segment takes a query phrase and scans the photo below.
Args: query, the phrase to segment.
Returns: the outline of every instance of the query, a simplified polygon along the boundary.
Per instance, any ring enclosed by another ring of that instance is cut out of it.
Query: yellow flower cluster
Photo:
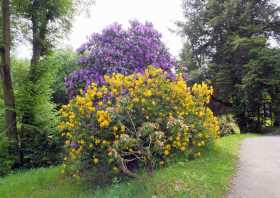
[[[98,86],[93,83],[88,88],[86,92],[75,98],[67,105],[63,106],[60,112],[63,121],[58,126],[66,139],[65,143],[68,153],[67,161],[78,160],[81,156],[83,160],[88,159],[89,165],[97,167],[106,164],[116,173],[120,170],[116,162],[121,159],[130,163],[144,163],[141,165],[145,165],[152,161],[157,161],[159,165],[163,165],[167,159],[179,153],[183,153],[188,151],[189,140],[190,134],[193,138],[193,143],[197,152],[196,156],[200,156],[203,148],[208,145],[211,139],[218,137],[219,133],[218,120],[207,106],[213,93],[213,89],[205,83],[197,84],[190,88],[181,75],[177,75],[175,79],[171,80],[163,70],[156,67],[150,66],[142,73],[135,73],[127,76],[116,73],[104,76],[106,84],[102,86]],[[139,164],[130,166],[139,168]]]
[[[206,103],[208,104],[210,101],[211,95],[212,97],[214,90],[213,92],[213,88],[208,86],[207,84],[203,82],[204,83],[199,84],[195,83],[192,88],[192,91],[194,95],[195,96],[201,100],[201,102]]]
[[[107,112],[103,110],[98,110],[96,113],[97,120],[101,128],[105,128],[108,127],[111,121],[110,117],[108,113],[109,112]]]

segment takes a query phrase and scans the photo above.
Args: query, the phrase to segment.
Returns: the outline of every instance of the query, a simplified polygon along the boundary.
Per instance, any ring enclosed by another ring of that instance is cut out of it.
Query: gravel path
[[[280,136],[266,136],[268,137],[249,138],[245,139],[241,147],[240,160],[238,169],[237,174],[233,179],[232,184],[232,188],[229,194],[228,198],[280,198]]]

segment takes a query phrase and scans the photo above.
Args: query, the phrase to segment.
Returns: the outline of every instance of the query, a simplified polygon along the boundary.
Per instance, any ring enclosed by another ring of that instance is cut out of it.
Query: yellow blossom
[[[145,97],[149,97],[152,96],[152,91],[148,89],[146,90],[145,90],[143,94]]]
[[[164,155],[167,156],[171,153],[170,152],[169,150],[164,150]]]

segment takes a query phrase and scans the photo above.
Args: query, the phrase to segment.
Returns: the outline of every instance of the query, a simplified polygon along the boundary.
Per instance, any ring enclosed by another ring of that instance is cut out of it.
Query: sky
[[[141,22],[149,21],[153,23],[155,28],[163,34],[162,40],[169,49],[171,54],[176,57],[179,55],[183,42],[181,37],[170,30],[171,29],[176,30],[175,22],[183,19],[182,0],[96,0],[95,5],[89,8],[89,15],[83,14],[75,17],[72,30],[66,39],[62,41],[59,47],[69,47],[75,50],[82,44],[87,41],[88,36],[95,32],[100,32],[104,28],[112,23],[117,22],[121,24],[127,28],[129,20],[137,19]],[[23,58],[30,57],[31,53],[31,46],[22,46],[16,49],[16,55]],[[280,0],[272,0],[279,5]]]
[[[162,40],[170,51],[173,56],[177,57],[182,47],[182,42],[181,37],[170,31],[170,29],[176,29],[175,22],[183,18],[183,13],[181,5],[183,0],[96,0],[95,4],[89,10],[89,15],[85,14],[85,13],[75,17],[73,27],[67,39],[62,42],[61,47],[70,47],[76,49],[87,40],[88,36],[95,32],[100,32],[104,28],[112,23],[117,22],[127,28],[129,20],[137,19],[141,22],[147,21],[152,22],[157,30],[162,33]],[[21,57],[25,58],[30,56],[31,52],[30,46],[25,46],[17,49],[16,54]]]

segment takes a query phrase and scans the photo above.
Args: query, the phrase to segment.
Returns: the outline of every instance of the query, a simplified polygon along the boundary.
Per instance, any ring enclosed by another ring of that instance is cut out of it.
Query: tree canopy
[[[216,91],[215,98],[224,103],[233,106],[239,119],[241,125],[245,125],[245,123],[241,123],[244,119],[245,114],[249,103],[253,103],[250,98],[244,96],[246,84],[257,68],[253,64],[259,61],[263,63],[258,66],[262,70],[277,70],[277,64],[264,64],[263,60],[264,56],[277,58],[269,55],[279,53],[279,50],[271,49],[268,43],[272,40],[277,44],[280,40],[280,7],[268,0],[250,0],[246,1],[242,0],[184,0],[183,8],[184,6],[185,21],[178,23],[181,34],[187,38],[189,45],[183,50],[191,52],[191,56],[187,59],[192,60],[197,68],[201,68],[207,66],[207,76],[212,82]],[[272,82],[278,82],[279,77],[275,75],[271,76],[266,76],[265,80]],[[261,86],[250,91],[254,92],[265,92],[267,86]],[[264,79],[264,77],[259,76],[259,79]],[[258,56],[255,55],[258,51]]]

